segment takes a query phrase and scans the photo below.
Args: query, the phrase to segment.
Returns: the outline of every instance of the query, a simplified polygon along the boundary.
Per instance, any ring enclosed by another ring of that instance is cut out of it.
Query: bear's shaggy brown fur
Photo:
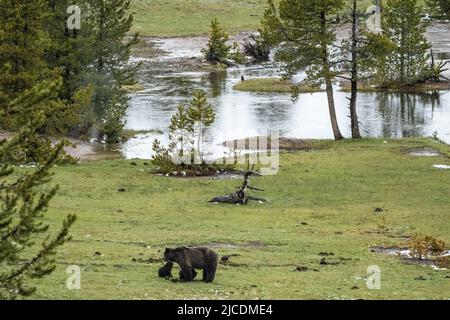
[[[167,248],[164,254],[164,260],[168,262],[177,263],[180,267],[180,280],[185,281],[192,281],[197,274],[195,269],[203,269],[203,281],[207,282],[211,282],[214,280],[217,268],[218,260],[218,255],[213,251],[204,247],[193,248],[185,247],[181,247],[173,249]]]

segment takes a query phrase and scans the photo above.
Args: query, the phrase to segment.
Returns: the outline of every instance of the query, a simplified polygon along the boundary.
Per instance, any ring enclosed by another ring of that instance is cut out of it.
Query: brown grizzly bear
[[[211,282],[214,280],[217,268],[218,260],[218,255],[213,251],[207,248],[201,247],[195,248],[182,247],[173,249],[167,248],[164,254],[164,261],[176,263],[180,266],[180,280],[185,281],[192,281],[197,274],[195,269],[203,269],[203,281],[207,282]]]

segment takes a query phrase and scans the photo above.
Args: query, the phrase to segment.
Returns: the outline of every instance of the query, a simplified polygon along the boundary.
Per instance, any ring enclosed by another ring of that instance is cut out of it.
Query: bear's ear
[[[165,251],[166,254],[171,252],[172,250],[168,248],[166,248]]]

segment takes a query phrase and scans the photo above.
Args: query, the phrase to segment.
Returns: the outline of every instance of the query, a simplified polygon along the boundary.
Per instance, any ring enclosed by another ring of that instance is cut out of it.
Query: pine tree
[[[49,228],[43,221],[43,217],[49,205],[50,200],[55,196],[58,188],[54,187],[47,191],[39,191],[43,185],[48,185],[51,179],[51,168],[58,162],[65,144],[59,144],[47,154],[45,161],[32,172],[24,173],[18,178],[12,178],[13,170],[9,165],[2,162],[0,166],[0,293],[0,299],[15,299],[21,296],[28,296],[35,292],[36,288],[30,285],[29,280],[33,278],[42,278],[53,272],[55,268],[55,262],[54,257],[58,248],[70,239],[68,231],[77,218],[70,214],[64,221],[61,229],[54,237],[50,239]],[[43,116],[36,118],[8,141],[0,141],[0,157],[20,149],[20,145],[25,141],[36,141],[37,130],[45,121]]]
[[[61,78],[61,68],[56,64],[50,65],[47,58],[48,52],[53,51],[52,42],[47,29],[53,30],[48,25],[52,21],[52,17],[48,15],[48,2],[43,0],[31,1],[22,1],[18,0],[12,1],[1,0],[0,13],[0,68],[2,72],[0,79],[0,125],[6,129],[14,131],[26,124],[35,113],[44,112],[47,123],[41,127],[40,133],[56,136],[66,135],[69,129],[79,124],[79,113],[83,106],[81,104],[83,96],[89,93],[87,87],[76,94],[71,101],[67,101],[61,93],[64,87]],[[15,100],[23,93],[35,89],[39,84],[40,88],[47,86],[48,98],[42,103],[16,104]]]
[[[421,21],[420,15],[422,11],[416,0],[388,0],[385,9],[384,24],[383,28],[386,35],[393,44],[393,49],[387,61],[387,72],[385,76],[385,83],[390,84],[394,83],[401,86],[410,85],[422,80],[429,68],[429,50],[431,47],[425,36],[427,24]]]
[[[230,53],[231,47],[226,44],[229,38],[228,34],[221,28],[217,19],[213,19],[211,22],[210,29],[209,40],[206,48],[201,51],[205,56],[206,60],[211,63],[221,63],[225,61]]]
[[[50,70],[47,66],[44,59],[44,52],[48,45],[48,37],[44,29],[43,23],[46,11],[46,0],[37,0],[33,1],[25,0],[16,0],[12,1],[4,0],[0,0],[0,113],[1,111],[0,125],[7,129],[14,129],[13,120],[17,120],[17,110],[10,110],[11,102],[25,90],[30,89],[40,81],[50,78],[57,78],[57,70]]]
[[[214,123],[215,118],[215,114],[212,106],[208,103],[206,95],[203,91],[195,91],[193,94],[193,99],[191,100],[189,109],[187,111],[187,116],[189,120],[194,126],[194,135],[197,142],[197,153],[199,157],[201,163],[203,163],[202,144],[203,132],[204,128],[208,127]]]
[[[60,70],[62,81],[61,89],[57,96],[68,105],[72,105],[72,119],[76,119],[76,122],[68,123],[66,128],[69,134],[77,137],[89,135],[91,130],[95,123],[95,116],[93,112],[91,103],[93,91],[93,87],[84,80],[92,62],[92,51],[93,41],[87,32],[87,28],[83,28],[83,23],[81,24],[82,30],[74,29],[70,31],[67,25],[67,20],[69,16],[67,12],[68,7],[73,4],[73,1],[67,0],[49,0],[47,9],[48,13],[48,17],[45,21],[45,28],[49,36],[49,46],[45,52],[45,59],[50,68],[55,68]]]
[[[328,17],[335,16],[343,7],[343,0],[319,0],[315,1],[305,0],[280,0],[277,9],[273,0],[269,0],[269,7],[262,22],[264,34],[268,43],[279,44],[279,50],[276,57],[284,63],[285,77],[288,78],[300,71],[305,71],[309,82],[316,84],[325,83],[330,117],[333,133],[336,140],[343,139],[338,123],[335,109],[334,92],[332,82],[337,73],[333,69],[333,62],[336,58],[333,45],[336,39],[334,26]],[[294,98],[298,97],[298,92],[294,92]]]
[[[184,104],[178,105],[176,113],[171,118],[169,129],[169,143],[167,147],[163,147],[158,139],[154,140],[152,148],[154,155],[152,160],[154,165],[162,172],[166,172],[166,173],[174,171],[178,165],[190,165],[192,162],[194,140],[193,139],[194,127],[188,116],[188,109]]]
[[[128,65],[131,47],[138,42],[138,34],[134,34],[128,42],[124,43],[123,39],[130,30],[133,22],[133,15],[129,14],[130,8],[130,0],[85,0],[82,10],[84,20],[83,25],[92,41],[91,55],[92,67],[85,79],[86,83],[92,83],[94,88],[93,101],[93,106],[98,125],[98,137],[106,137],[107,142],[119,142],[121,132],[125,124],[124,116],[129,102],[128,94],[124,87],[136,84],[136,72],[139,65],[133,66]]]
[[[167,148],[162,147],[160,141],[155,140],[153,144],[153,150],[155,154],[153,158],[153,163],[163,171],[173,169],[173,166],[179,164],[186,165],[193,164],[196,154],[203,165],[203,155],[201,151],[203,129],[213,124],[215,119],[215,114],[212,107],[207,101],[206,94],[202,91],[193,91],[193,97],[188,106],[181,104],[177,107],[176,113],[172,116],[169,128],[169,144]]]
[[[364,35],[363,22],[365,15],[358,10],[357,0],[349,0],[348,2],[351,8],[349,14],[343,15],[342,24],[351,23],[351,33],[349,39],[344,39],[337,48],[339,49],[339,61],[336,65],[342,74],[337,76],[340,78],[350,82],[351,89],[350,106],[350,113],[352,137],[353,139],[357,139],[361,138],[359,127],[357,108],[357,102],[359,81],[362,78],[360,69],[361,61],[361,57],[364,51],[362,47],[362,43],[365,39]]]
[[[50,67],[61,69],[61,74],[63,81],[63,89],[60,93],[60,98],[70,101],[73,97],[76,91],[79,86],[80,76],[90,62],[88,53],[92,44],[87,37],[82,35],[80,30],[69,30],[67,26],[67,20],[68,18],[67,9],[73,2],[69,0],[49,0],[47,9],[48,13],[48,18],[45,22],[45,27],[50,39],[49,46],[45,52],[45,59]]]
[[[359,127],[359,123],[357,111],[358,82],[360,77],[360,73],[359,69],[360,65],[359,60],[361,40],[361,35],[362,33],[360,23],[361,14],[357,8],[357,0],[352,0],[351,15],[352,28],[350,45],[351,61],[350,74],[351,72],[351,86],[350,109],[351,128],[352,134],[352,139],[357,139],[361,138]]]
[[[27,139],[16,145],[14,152],[5,153],[0,156],[0,161],[15,164],[44,163],[46,158],[52,147],[52,139],[46,134],[60,127],[66,127],[70,121],[77,121],[77,119],[73,119],[66,117],[59,117],[59,115],[64,114],[66,106],[56,98],[62,81],[58,80],[56,81],[42,81],[30,89],[23,91],[21,95],[15,98],[8,106],[11,111],[19,116],[20,122],[17,122],[17,127],[21,128],[38,118],[43,118],[34,128],[37,134],[28,136]],[[58,162],[71,163],[77,162],[74,158],[61,151],[61,156]],[[62,143],[68,145],[67,141],[63,140]],[[79,97],[81,102],[84,97]]]
[[[352,138],[357,139],[361,138],[357,109],[358,90],[360,82],[373,76],[370,67],[368,67],[368,60],[370,60],[370,54],[368,54],[368,44],[372,42],[369,36],[375,37],[378,33],[372,33],[367,23],[368,16],[366,12],[360,11],[358,0],[347,0],[346,3],[349,8],[348,12],[344,12],[342,16],[341,24],[345,25],[349,24],[351,27],[350,37],[344,40],[339,44],[335,46],[339,57],[335,65],[341,74],[336,77],[346,80],[350,82],[351,94],[349,99],[350,103],[350,114]],[[381,0],[373,0],[374,5],[381,7],[382,5]]]
[[[170,153],[176,161],[186,164],[190,164],[193,160],[191,158],[194,140],[193,139],[194,127],[188,116],[188,109],[185,105],[181,104],[177,107],[177,112],[172,116],[171,121],[169,127],[169,140],[170,142],[169,147]]]

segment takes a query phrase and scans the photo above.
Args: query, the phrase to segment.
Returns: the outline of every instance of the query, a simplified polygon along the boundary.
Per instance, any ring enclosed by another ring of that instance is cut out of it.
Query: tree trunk
[[[352,138],[355,139],[361,139],[361,136],[359,128],[359,123],[357,111],[357,89],[358,91],[357,81],[352,80],[351,89],[352,91],[350,101],[350,110],[351,124]]]
[[[357,31],[357,25],[358,21],[357,16],[357,1],[353,0],[352,23],[352,62],[351,87],[350,110],[351,123],[352,139],[360,139],[361,137],[359,127],[359,123],[357,111],[358,80],[358,56],[357,52],[358,48]]]
[[[202,140],[203,126],[202,122],[200,122],[199,129],[199,135],[197,139],[197,150],[200,162],[200,164],[204,164],[203,159],[203,155],[201,151],[201,146],[203,141]]]
[[[338,123],[335,109],[334,92],[331,79],[328,75],[326,78],[326,90],[330,117],[334,138],[336,141],[344,139],[340,131]]]
[[[322,63],[323,61],[322,70],[325,81],[327,97],[330,117],[334,138],[336,141],[344,139],[340,131],[337,119],[335,107],[334,92],[332,84],[332,78],[329,61],[328,54],[327,43],[322,42],[321,46],[322,54]],[[324,12],[321,12],[321,18],[322,30],[324,37],[326,34],[326,16]]]

